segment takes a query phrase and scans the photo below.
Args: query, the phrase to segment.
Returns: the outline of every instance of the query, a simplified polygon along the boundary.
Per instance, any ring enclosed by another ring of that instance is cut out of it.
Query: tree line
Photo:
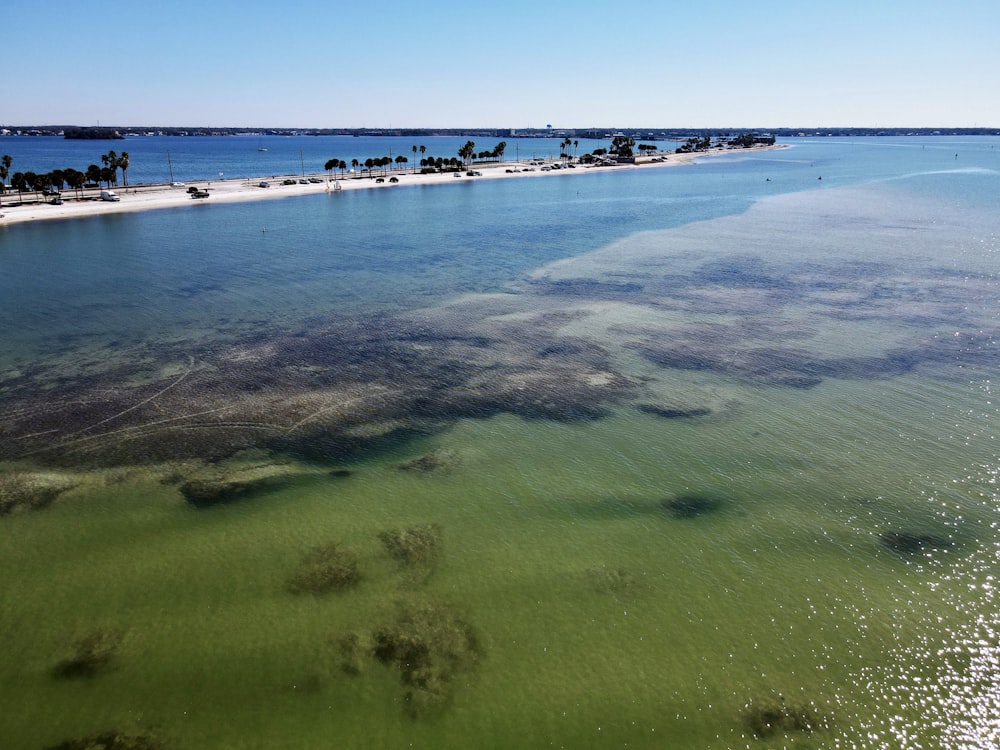
[[[9,173],[13,163],[11,155],[0,156],[0,194],[6,193],[10,189],[17,190],[21,202],[25,192],[46,193],[53,190],[60,191],[67,186],[80,196],[80,191],[85,187],[106,184],[109,188],[118,185],[118,170],[121,170],[123,185],[127,187],[127,171],[130,165],[129,153],[124,151],[120,155],[112,150],[100,157],[103,166],[91,164],[82,172],[73,168],[57,169],[44,173],[29,171]]]
[[[99,158],[103,166],[92,164],[83,172],[70,168],[40,174],[30,171],[10,173],[12,159],[10,155],[0,156],[0,195],[11,189],[17,190],[20,201],[24,192],[46,192],[52,189],[61,190],[66,186],[78,192],[85,187],[105,184],[109,187],[118,185],[118,170],[121,170],[122,182],[127,188],[128,152],[117,153],[113,149]],[[475,160],[484,161],[489,160],[502,161],[507,144],[502,140],[491,150],[476,151],[474,142],[469,140],[457,151],[457,156],[447,157],[425,156],[426,145],[412,145],[413,171],[419,166],[422,173],[460,169]],[[362,162],[355,158],[349,163],[336,157],[327,161],[323,167],[328,173],[339,171],[342,178],[349,165],[356,172],[366,172],[371,178],[378,169],[383,175],[394,165],[398,170],[411,162],[407,157],[401,154],[394,159],[389,156],[369,158]],[[590,162],[594,157],[610,154],[622,159],[632,158],[636,147],[635,139],[625,135],[618,135],[613,138],[610,149],[595,149],[593,153],[585,155],[581,160]],[[774,136],[762,136],[746,133],[730,141],[731,145],[748,148],[756,144],[774,144]],[[689,138],[676,152],[707,151],[712,139],[707,135],[700,138]],[[560,159],[574,160],[579,142],[568,137],[560,142]],[[655,152],[659,148],[650,144],[641,144],[637,147],[640,152]],[[570,146],[574,155],[569,154]]]
[[[412,171],[416,171],[418,164],[422,173],[459,169],[477,159],[481,161],[492,160],[501,161],[507,145],[505,141],[501,141],[491,150],[476,151],[474,142],[469,139],[458,151],[456,157],[424,156],[427,150],[425,145],[414,145],[410,148],[413,154]],[[389,156],[370,158],[361,163],[356,157],[349,163],[345,160],[333,158],[324,163],[324,170],[328,172],[340,172],[342,178],[349,165],[354,172],[367,172],[371,178],[378,169],[384,175],[394,163],[398,170],[411,162],[406,156],[398,155],[394,159]],[[418,163],[417,158],[418,152],[421,156]]]

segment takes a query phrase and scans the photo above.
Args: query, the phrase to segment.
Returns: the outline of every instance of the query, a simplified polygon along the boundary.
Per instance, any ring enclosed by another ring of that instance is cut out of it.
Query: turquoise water
[[[991,748],[997,744],[998,625],[997,294],[1000,155],[996,139],[803,140],[786,150],[705,160],[688,167],[365,192],[0,229],[0,351],[2,533],[0,735],[10,747],[40,748],[111,731],[153,737],[168,747],[694,747]],[[356,568],[358,583],[322,594],[294,593],[288,584],[313,549],[333,544]],[[253,485],[227,502],[200,508],[185,492],[205,478]],[[393,557],[383,535],[400,529],[437,530],[412,558]]]

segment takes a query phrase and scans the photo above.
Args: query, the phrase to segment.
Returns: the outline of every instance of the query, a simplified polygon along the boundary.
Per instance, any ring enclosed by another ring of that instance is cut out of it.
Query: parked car
[[[185,183],[183,182],[172,182],[170,187],[185,187]]]
[[[384,178],[383,178],[380,177],[375,180],[376,183],[384,183]]]
[[[291,179],[290,178],[282,181],[282,185],[293,185],[297,184],[295,179]]]
[[[397,183],[399,182],[399,178],[395,176],[393,176],[389,178],[389,182],[392,183]]]
[[[269,188],[270,186],[269,182],[265,181],[260,181],[257,186],[261,188]]]
[[[323,180],[313,177],[315,178],[308,178],[308,182],[314,184],[321,184]]]
[[[116,202],[120,200],[119,196],[111,190],[102,190],[100,196],[102,201],[107,201]]]
[[[210,197],[210,193],[206,190],[198,190],[190,194],[192,199],[204,199]]]
[[[300,184],[305,184],[305,185],[309,184],[309,181],[307,179],[303,178],[301,179],[299,179],[298,182]]]

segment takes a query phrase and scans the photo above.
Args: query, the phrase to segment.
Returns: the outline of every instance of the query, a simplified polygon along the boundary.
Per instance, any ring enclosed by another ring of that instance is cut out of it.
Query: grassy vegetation
[[[310,550],[303,558],[300,565],[288,582],[288,587],[293,593],[323,594],[340,591],[351,588],[359,584],[362,578],[359,567],[359,560],[356,553],[337,544],[331,543]]]

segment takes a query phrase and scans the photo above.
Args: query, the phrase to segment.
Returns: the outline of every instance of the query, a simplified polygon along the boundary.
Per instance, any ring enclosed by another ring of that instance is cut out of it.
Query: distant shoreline
[[[557,159],[480,164],[474,164],[459,172],[422,174],[402,169],[388,169],[384,176],[336,178],[324,172],[306,175],[280,175],[267,178],[247,178],[155,184],[111,188],[119,201],[101,201],[101,190],[94,188],[82,190],[82,198],[77,199],[72,190],[63,190],[61,204],[51,204],[42,199],[18,204],[16,194],[7,193],[0,197],[0,226],[42,221],[65,220],[176,207],[263,200],[356,189],[395,189],[416,185],[450,184],[491,179],[516,178],[537,178],[633,169],[645,169],[689,164],[698,159],[787,148],[786,143],[745,148],[683,153],[664,152],[638,158],[635,163],[610,166],[590,166],[575,163],[573,168],[548,169],[564,162]],[[187,191],[189,187],[208,191],[209,198],[193,198]],[[468,171],[475,171],[478,176],[467,176]],[[282,184],[287,179],[295,184]],[[259,187],[265,181],[269,187]]]
[[[949,126],[907,126],[881,127],[877,126],[689,127],[540,128],[459,127],[451,128],[350,128],[201,126],[113,125],[99,129],[118,133],[122,137],[190,136],[231,136],[250,137],[273,136],[411,137],[424,138],[441,136],[515,139],[520,138],[558,138],[568,135],[573,138],[607,140],[616,132],[646,141],[683,140],[690,137],[767,133],[779,139],[802,137],[1000,136],[1000,127],[992,126],[953,127]],[[0,135],[35,136],[63,136],[66,131],[85,128],[79,125],[22,125],[0,127]]]

